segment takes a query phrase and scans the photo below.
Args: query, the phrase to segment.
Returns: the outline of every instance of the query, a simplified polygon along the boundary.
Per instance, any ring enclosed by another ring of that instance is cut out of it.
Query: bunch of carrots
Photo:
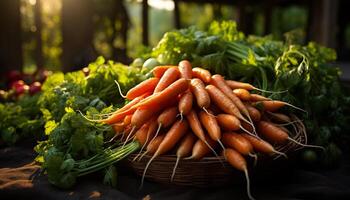
[[[156,157],[172,152],[176,153],[177,158],[171,179],[173,179],[177,165],[181,159],[191,159],[198,160],[211,154],[227,160],[227,162],[235,168],[244,172],[247,180],[247,190],[249,198],[253,199],[250,191],[248,171],[246,157],[257,158],[257,153],[287,156],[275,149],[274,145],[282,145],[290,141],[302,146],[313,146],[301,143],[291,138],[289,131],[283,124],[293,124],[292,118],[278,111],[284,106],[293,106],[285,102],[274,100],[258,94],[251,93],[251,91],[261,92],[262,90],[249,84],[232,80],[226,80],[219,74],[212,75],[209,71],[198,67],[192,68],[191,63],[185,60],[174,66],[158,66],[152,70],[154,77],[147,79],[128,91],[124,98],[130,100],[126,105],[100,121],[112,125],[116,133],[116,137],[120,137],[125,143],[132,140],[137,140],[142,146],[139,154],[135,159],[140,159],[146,154],[152,155],[144,170],[142,182],[149,166]],[[218,156],[218,152],[222,152],[221,157]]]

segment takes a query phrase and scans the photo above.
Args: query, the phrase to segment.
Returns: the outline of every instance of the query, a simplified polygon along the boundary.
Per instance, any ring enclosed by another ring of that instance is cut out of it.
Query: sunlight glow
[[[174,10],[174,2],[171,0],[148,0],[148,5],[155,8],[159,9],[163,9],[171,11],[172,10]]]

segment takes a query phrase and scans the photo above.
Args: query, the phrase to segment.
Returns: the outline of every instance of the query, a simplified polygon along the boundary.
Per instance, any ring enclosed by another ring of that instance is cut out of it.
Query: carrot
[[[211,139],[218,142],[223,149],[224,149],[224,147],[220,140],[221,138],[221,131],[217,121],[215,118],[216,117],[211,114],[213,112],[209,111],[208,112],[208,113],[201,111],[199,114],[200,120],[203,126],[204,126],[208,133]]]
[[[264,121],[260,121],[257,126],[258,126],[258,129],[259,133],[271,142],[277,143],[279,144],[284,143],[288,140],[289,136],[287,133],[278,127],[268,122]]]
[[[158,117],[156,121],[157,121],[157,125],[158,127],[155,134],[152,139],[151,141],[155,139],[155,137],[157,137],[161,128],[164,127],[168,127],[173,124],[176,120],[176,117],[178,113],[178,108],[176,107],[170,107],[166,109],[162,111],[162,112]]]
[[[251,195],[250,188],[249,174],[248,173],[247,164],[243,156],[238,152],[230,148],[224,150],[224,155],[226,159],[229,163],[231,165],[235,168],[239,170],[244,172],[245,174],[246,179],[247,183],[247,192],[249,199],[254,200],[254,197]]]
[[[261,114],[259,110],[249,104],[246,103],[245,105],[248,111],[250,116],[251,116],[251,119],[255,122],[260,121],[261,117]]]
[[[137,131],[136,131],[135,135],[135,139],[142,145],[144,145],[147,141],[146,142],[147,137],[147,133],[149,128],[149,124],[145,123],[147,124],[142,125],[142,127]]]
[[[195,78],[197,78],[201,80],[205,83],[210,83],[211,78],[211,74],[208,70],[201,68],[200,68],[197,67],[192,69],[192,76]]]
[[[154,77],[159,78],[161,78],[167,69],[168,70],[170,68],[176,68],[178,67],[174,65],[172,66],[173,65],[170,65],[166,66],[158,66],[152,69],[152,74],[153,72]]]
[[[178,110],[177,107],[170,107],[166,109],[158,116],[157,121],[159,125],[160,123],[162,127],[168,127],[174,123],[176,119],[176,115],[178,114]]]
[[[146,93],[134,99],[125,105],[121,108],[115,111],[111,116],[106,119],[100,120],[91,120],[87,119],[90,121],[94,121],[103,122],[109,124],[114,124],[116,123],[124,117],[129,114],[131,114],[137,109],[135,108],[132,109],[132,107],[139,103],[140,101],[144,99],[144,97],[149,95],[149,93]]]
[[[178,95],[184,92],[188,89],[189,84],[188,83],[186,79],[180,78],[162,91],[152,95],[135,105],[136,106],[138,106],[143,109],[161,109],[165,107],[163,106],[170,102],[177,98]]]
[[[139,161],[147,154],[153,154],[157,151],[157,147],[158,148],[160,144],[163,140],[165,136],[166,135],[159,135],[154,138],[154,139],[150,141],[146,148],[146,150],[140,157],[139,155],[138,161]],[[135,157],[134,159],[136,160]]]
[[[234,89],[233,92],[235,95],[243,101],[249,101],[250,99],[250,94],[248,90],[244,89],[240,89],[242,88],[238,89]]]
[[[205,139],[205,134],[200,122],[196,113],[195,110],[191,110],[186,116],[186,118],[188,121],[191,128],[193,132],[199,139],[204,141]]]
[[[148,144],[155,135],[157,128],[158,124],[157,121],[157,117],[153,117],[145,124],[148,128],[146,133],[139,133],[139,134],[143,134],[142,136],[138,136],[138,132],[137,134],[136,132],[136,139],[138,139],[138,137],[141,137],[141,140],[144,140],[144,143],[143,143],[137,156],[134,157],[133,161],[135,161],[141,154],[141,153],[143,150]]]
[[[114,124],[125,118],[125,116],[133,114],[137,109],[136,105],[138,104],[136,104],[127,109],[123,111],[113,113],[113,115],[112,115],[106,119],[100,120],[98,120],[98,122],[102,122],[110,125]]]
[[[289,116],[285,115],[286,114],[278,113],[268,112],[268,114],[272,117],[271,119],[277,122],[284,123],[288,123],[292,122],[292,121]]]
[[[147,145],[146,152],[144,153],[149,153],[154,154],[157,150],[160,144],[163,140],[165,136],[166,135],[160,135],[158,136],[152,141]]]
[[[233,115],[227,114],[218,114],[216,118],[221,128],[225,129],[223,130],[232,131],[239,130],[241,125],[241,124],[238,118]]]
[[[123,122],[118,123],[114,124],[113,123],[112,127],[115,132],[118,133],[122,132],[124,130],[124,126],[125,127]]]
[[[232,80],[227,80],[225,81],[226,83],[232,90],[237,89],[244,89],[250,91],[250,90],[254,90],[255,88],[254,86],[248,83],[241,82]]]
[[[306,111],[300,108],[286,102],[275,100],[271,100],[269,101],[262,101],[256,102],[256,104],[257,106],[262,105],[262,106],[265,111],[269,111],[274,112],[278,110],[284,106],[289,106],[298,110],[300,110],[304,112],[306,112]]]
[[[205,88],[214,104],[220,108],[223,111],[228,114],[231,114],[235,116],[240,119],[245,120],[236,106],[225,94],[216,87],[212,85],[207,85]]]
[[[245,138],[239,134],[232,132],[227,132],[223,134],[222,140],[224,144],[228,147],[232,148],[236,150],[240,153],[244,155],[248,155],[254,158],[256,163],[257,157],[255,153],[254,155],[252,144]]]
[[[214,150],[208,141],[201,124],[195,111],[195,110],[192,109],[186,116],[186,118],[189,124],[191,129],[196,136],[201,140],[202,140],[204,144],[206,144],[211,151],[217,156],[218,156],[215,152]]]
[[[173,148],[176,144],[186,133],[188,129],[188,124],[186,120],[181,120],[183,121],[178,120],[180,121],[175,122],[166,134],[164,138],[157,149],[157,151],[156,151],[148,162],[144,170],[141,183],[141,187],[142,187],[144,178],[146,174],[148,168],[152,161],[157,157],[167,152]]]
[[[255,151],[260,152],[269,155],[274,154],[278,154],[283,156],[287,158],[287,155],[274,149],[274,147],[269,143],[263,140],[252,136],[247,134],[242,134],[242,136],[248,140],[252,145]]]
[[[303,144],[297,141],[290,137],[289,136],[287,132],[280,128],[269,122],[264,121],[260,121],[258,124],[259,133],[260,133],[267,139],[272,142],[278,143],[279,144],[284,143],[288,140],[294,143],[304,147],[321,148],[319,149],[325,150],[325,148],[321,146]]]
[[[187,79],[191,79],[192,77],[192,67],[190,62],[186,60],[184,60],[180,62],[178,68],[181,74],[181,77]]]
[[[204,140],[198,139],[195,143],[193,147],[191,156],[184,159],[190,159],[199,160],[203,158],[203,157],[207,155],[211,152],[215,152],[216,151],[212,151],[214,150],[212,149],[216,147],[216,142],[207,137]],[[216,155],[217,157],[217,154],[215,153]],[[205,141],[207,142],[204,142]]]
[[[233,102],[240,112],[242,112],[250,121],[251,124],[252,122],[252,120],[250,118],[249,112],[248,111],[242,102],[231,90],[231,89],[226,83],[224,79],[221,75],[217,74],[216,74],[212,76],[212,79],[211,83],[215,86],[225,95]],[[239,119],[244,120],[244,118],[236,115],[236,117],[241,118]],[[230,112],[229,114],[231,114]]]
[[[137,85],[129,90],[126,95],[126,98],[130,100],[135,99],[135,98],[140,96],[144,94],[144,93],[151,92],[151,94],[157,85],[160,79],[158,78],[149,78],[142,82]]]
[[[245,132],[249,134],[251,135],[253,135],[249,133],[252,133],[253,131],[253,126],[250,124],[244,121],[241,121],[241,124],[240,129]]]
[[[166,70],[164,74],[160,79],[157,85],[154,90],[154,93],[157,93],[163,90],[171,84],[177,80],[180,75],[180,73],[178,69],[176,68],[168,68],[170,69]]]
[[[285,103],[281,101],[273,100],[269,100],[271,101],[261,101],[257,102],[257,105],[262,105],[263,109],[263,110],[268,111],[274,112],[283,107],[284,105],[285,107]]]
[[[129,125],[131,123],[132,115],[132,114],[125,116],[125,118],[123,120],[124,125]]]
[[[182,139],[178,148],[176,152],[177,159],[176,160],[174,168],[172,173],[171,180],[172,181],[175,175],[176,169],[178,165],[180,159],[184,157],[189,156],[192,150],[194,143],[196,139],[196,137],[190,132]]]
[[[178,104],[178,109],[180,113],[181,119],[183,118],[183,115],[186,115],[191,111],[192,107],[193,99],[193,95],[190,91],[186,91],[181,97]]]
[[[205,89],[205,85],[204,84],[200,79],[196,78],[195,78],[191,80],[190,84],[190,88],[196,99],[197,103],[197,105],[201,108],[207,109],[210,105],[210,98],[208,93]]]
[[[259,101],[269,101],[273,99],[271,99],[258,94],[250,94],[250,101],[254,102]]]
[[[226,80],[226,84],[232,89],[244,89],[249,91],[252,90],[256,90],[261,92],[272,93],[282,93],[287,91],[277,91],[277,92],[265,90],[255,87],[252,85],[248,83],[241,82],[232,80]]]
[[[158,126],[156,134],[157,136],[157,134],[162,127],[167,127],[171,125],[176,121],[176,117],[178,113],[177,107],[171,107],[166,109],[157,117]]]
[[[130,124],[134,127],[138,128],[140,127],[153,116],[155,115],[157,111],[146,109],[137,109],[134,113],[131,118],[131,122]]]

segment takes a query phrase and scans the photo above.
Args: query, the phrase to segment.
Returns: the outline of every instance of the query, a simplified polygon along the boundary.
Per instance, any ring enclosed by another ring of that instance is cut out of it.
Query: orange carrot
[[[211,83],[215,86],[225,95],[233,102],[240,112],[242,112],[250,121],[251,124],[252,122],[250,119],[249,113],[248,111],[240,99],[233,93],[231,89],[226,83],[224,79],[221,75],[217,74],[212,76]],[[244,120],[243,116],[242,118],[236,115],[235,116],[242,120]],[[231,114],[233,113],[228,113]],[[236,114],[238,114],[237,112]]]
[[[269,155],[274,154],[278,154],[283,156],[287,158],[286,154],[285,154],[274,149],[274,147],[269,143],[263,140],[252,136],[247,134],[242,134],[242,136],[246,138],[252,145],[255,151],[256,150],[258,152]]]
[[[245,138],[239,134],[232,132],[227,132],[223,134],[222,140],[225,145],[230,148],[232,148],[236,150],[240,153],[244,155],[248,155],[253,153],[253,147],[251,143]]]
[[[197,78],[195,78],[191,80],[190,84],[190,88],[196,99],[197,103],[197,105],[201,108],[205,108],[205,109],[209,107],[210,105],[210,98],[207,91],[205,90],[205,86],[203,82],[199,79]]]
[[[224,150],[224,147],[221,142],[220,140],[221,138],[221,131],[217,121],[215,118],[215,116],[213,116],[211,111],[209,109],[208,113],[203,111],[202,110],[199,114],[200,121],[207,131],[211,139],[218,142],[222,147]]]
[[[289,136],[287,132],[280,127],[275,126],[273,123],[268,122],[264,121],[260,121],[258,124],[258,129],[260,134],[262,135],[268,140],[272,142],[277,143],[279,144],[284,143],[288,140],[294,143],[304,147],[321,148],[319,149],[325,150],[325,148],[321,146],[313,145],[309,145],[301,143],[297,141],[290,137]]]
[[[253,90],[255,89],[255,87],[248,83],[241,82],[232,80],[227,80],[225,81],[226,83],[232,90],[237,89]]]
[[[289,116],[285,115],[286,114],[278,113],[268,112],[268,113],[271,117],[271,119],[277,122],[282,123],[288,123],[292,122],[292,121]]]
[[[250,94],[250,101],[254,102],[259,101],[270,101],[271,99],[258,94]]]
[[[164,74],[160,79],[157,85],[154,90],[154,93],[157,93],[163,90],[169,86],[171,84],[177,80],[180,75],[180,73],[178,69],[176,68],[168,68],[170,69],[166,70]]]
[[[161,109],[165,107],[163,106],[170,102],[177,98],[178,95],[186,91],[187,90],[189,85],[187,80],[180,78],[162,91],[152,95],[140,102],[136,105],[134,106],[138,106],[143,109]]]
[[[248,111],[250,116],[251,116],[251,119],[255,122],[260,121],[261,117],[261,114],[259,110],[249,104],[246,103],[245,105]]]
[[[216,142],[212,140],[208,137],[207,136],[204,140],[198,139],[195,143],[193,147],[191,156],[184,159],[190,159],[199,160],[203,158],[203,157],[207,155],[211,152],[213,152],[213,150],[208,147],[215,148],[216,146]],[[204,142],[205,140],[207,143],[207,144]]]
[[[192,109],[193,97],[192,93],[190,91],[186,91],[181,97],[179,101],[178,107],[179,113],[180,111],[181,119],[183,115],[187,115],[191,110]]]
[[[267,111],[275,112],[276,111],[284,106],[285,106],[285,102],[274,100],[270,100],[272,101],[261,101],[257,103],[257,105],[260,104],[262,105],[264,110]]]
[[[306,112],[306,111],[300,108],[286,102],[275,100],[271,100],[269,101],[260,101],[255,103],[256,106],[262,105],[262,106],[265,111],[269,111],[274,112],[283,107],[284,106],[289,106],[293,108],[301,111]]]
[[[144,153],[148,152],[146,153],[154,154],[157,150],[160,144],[163,140],[165,136],[166,135],[160,135],[158,136],[147,145],[146,152]]]
[[[125,117],[123,121],[124,125],[129,125],[131,123],[132,115],[132,114],[125,116]]]
[[[201,140],[205,141],[205,134],[200,122],[196,113],[195,110],[191,110],[186,116],[186,120],[187,119],[192,130],[195,135]]]
[[[187,79],[191,79],[192,77],[192,67],[190,62],[186,60],[184,60],[180,62],[178,68],[181,74],[181,77]]]
[[[196,139],[196,137],[190,132],[182,139],[178,148],[176,152],[177,159],[176,160],[174,168],[172,173],[171,180],[172,181],[175,175],[176,169],[178,165],[180,159],[182,158],[190,155],[195,141]]]
[[[134,127],[138,128],[140,127],[153,116],[157,114],[156,113],[157,111],[146,109],[137,109],[132,116],[131,121],[131,125]]]
[[[109,124],[114,124],[118,122],[119,120],[123,119],[126,115],[131,114],[137,109],[135,108],[131,108],[134,106],[140,102],[140,101],[144,99],[144,97],[149,95],[149,93],[146,93],[134,99],[125,105],[121,108],[117,110],[110,116],[106,119],[100,120],[97,121],[103,122]]]
[[[261,135],[265,138],[271,142],[277,143],[279,144],[284,143],[288,140],[289,136],[285,131],[269,122],[264,121],[260,121],[258,124],[258,130]]]
[[[235,95],[243,101],[249,101],[250,99],[250,94],[248,90],[244,89],[234,89],[233,92]]]
[[[225,129],[223,130],[232,131],[239,130],[241,125],[241,124],[238,118],[233,115],[227,114],[218,114],[216,118],[221,128]]]
[[[237,117],[238,118],[243,120],[244,118],[234,103],[221,91],[216,87],[212,85],[207,85],[205,88],[209,94],[209,95],[211,99],[214,103],[217,106],[223,111],[228,114],[231,114]]]
[[[203,143],[207,145],[210,150],[217,156],[213,148],[208,141],[207,137],[206,136],[196,113],[195,110],[192,109],[186,116],[186,118],[189,124],[191,129],[193,132],[199,139],[203,141]]]
[[[246,179],[247,183],[247,192],[249,199],[254,200],[254,197],[251,195],[250,188],[249,174],[248,173],[247,164],[243,156],[238,152],[230,148],[224,150],[224,155],[226,159],[229,163],[231,165],[235,168],[239,170],[244,172],[245,174]]]
[[[210,83],[211,78],[211,74],[208,70],[201,68],[200,68],[196,67],[198,68],[193,68],[192,71],[192,76],[195,78],[197,78],[201,80],[205,83]]]
[[[166,109],[162,111],[162,112],[158,117],[156,121],[157,121],[157,125],[158,127],[155,134],[152,139],[152,140],[156,137],[157,137],[159,132],[162,127],[168,127],[173,124],[176,120],[176,117],[178,113],[178,108],[176,107],[170,107]]]
[[[124,126],[125,127],[123,122],[118,123],[114,124],[113,123],[112,127],[115,132],[118,133],[122,132],[124,130]]]
[[[126,98],[130,100],[134,99],[148,92],[154,93],[153,92],[159,81],[159,78],[150,78],[140,83],[134,87],[129,90],[126,95]]]
[[[98,121],[111,125],[116,123],[125,118],[125,116],[133,114],[137,109],[136,105],[138,104],[136,104],[127,109],[123,111],[113,113],[113,115],[112,115],[106,119],[100,120],[98,120]]]
[[[154,77],[159,78],[161,78],[167,69],[168,70],[170,68],[176,68],[178,67],[174,65],[172,66],[173,65],[170,65],[166,66],[158,66],[152,69],[152,74],[153,72]]]
[[[160,123],[162,127],[168,127],[173,124],[176,120],[176,115],[178,114],[178,110],[177,107],[170,107],[166,109],[158,116],[157,121],[159,125]]]
[[[173,148],[176,144],[186,133],[188,129],[188,124],[186,120],[181,120],[183,121],[178,120],[180,121],[175,122],[166,134],[164,138],[157,149],[157,151],[156,151],[148,162],[144,170],[141,183],[141,187],[143,185],[143,181],[146,174],[148,168],[152,161],[157,157],[162,154],[166,153]]]
[[[136,131],[135,135],[135,139],[143,146],[147,141],[146,142],[147,137],[147,133],[149,128],[149,124],[145,123],[147,124],[142,125],[142,127],[137,131]]]

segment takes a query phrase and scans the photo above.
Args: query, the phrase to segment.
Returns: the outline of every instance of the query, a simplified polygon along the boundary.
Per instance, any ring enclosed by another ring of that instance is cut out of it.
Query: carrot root
[[[324,150],[322,151],[326,151],[326,150],[323,146],[313,145],[304,144],[297,141],[292,138],[288,137],[288,141],[289,140],[295,143],[296,144],[297,144],[303,147],[318,148]]]
[[[126,95],[123,95],[121,89],[120,85],[117,80],[114,80],[114,81],[116,84],[118,88],[118,91],[120,95],[122,98],[126,98]]]
[[[178,156],[175,163],[171,177],[171,181],[172,183],[176,172],[176,170],[180,160],[180,156]]]
[[[244,172],[246,179],[247,184],[246,185],[247,194],[250,200],[254,200],[256,199],[252,196],[250,188],[250,181],[248,171],[249,170],[245,169]]]

